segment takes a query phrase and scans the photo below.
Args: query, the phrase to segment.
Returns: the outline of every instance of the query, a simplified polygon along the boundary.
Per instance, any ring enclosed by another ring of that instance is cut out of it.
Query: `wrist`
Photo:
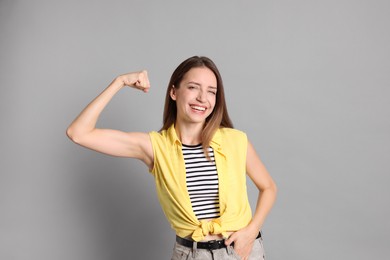
[[[117,84],[123,85],[124,87],[125,84],[123,75],[120,75],[118,76],[114,79],[114,82]]]
[[[253,219],[248,225],[247,227],[250,232],[252,233],[256,233],[256,234],[260,231],[261,227],[261,225],[259,225],[254,222],[253,223]]]
[[[119,89],[123,88],[125,85],[124,80],[122,76],[123,75],[116,77],[111,84],[112,85],[114,85]]]

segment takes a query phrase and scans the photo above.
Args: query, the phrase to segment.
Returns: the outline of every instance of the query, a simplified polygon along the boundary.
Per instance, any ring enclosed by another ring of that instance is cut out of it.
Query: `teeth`
[[[196,106],[192,106],[190,107],[196,110],[203,111],[205,111],[205,108],[203,107]]]

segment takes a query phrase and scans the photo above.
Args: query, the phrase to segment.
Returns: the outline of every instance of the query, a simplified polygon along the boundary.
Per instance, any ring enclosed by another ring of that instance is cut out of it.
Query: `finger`
[[[149,89],[151,87],[148,75],[147,74],[146,72],[146,76],[147,88]]]
[[[134,84],[133,86],[138,89],[143,90],[143,86],[141,85],[143,85],[141,80],[137,80]]]
[[[148,77],[148,73],[145,69],[143,72],[144,76],[144,84],[145,90],[148,90],[150,87],[150,82]]]
[[[231,243],[235,241],[235,236],[233,233],[226,241],[225,239],[225,244],[226,246],[230,246]]]
[[[139,79],[141,87],[142,85],[143,90],[149,89],[150,87],[149,79],[148,78],[147,72],[148,71],[144,70],[140,73]]]

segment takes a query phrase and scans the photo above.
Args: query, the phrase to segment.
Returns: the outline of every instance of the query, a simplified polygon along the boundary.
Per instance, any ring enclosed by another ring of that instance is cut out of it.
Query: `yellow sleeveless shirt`
[[[178,236],[182,237],[186,237],[190,236],[194,241],[199,241],[209,234],[221,234],[226,238],[226,231],[236,231],[248,225],[252,217],[251,209],[248,200],[246,182],[246,170],[247,138],[245,133],[235,129],[229,128],[220,128],[214,135],[210,144],[214,151],[214,155],[218,173],[219,189],[220,217],[210,221],[198,220],[193,211],[189,195],[187,190],[185,165],[182,153],[182,145],[177,135],[173,124],[169,129],[158,132],[149,132],[153,148],[154,158],[154,163],[153,167],[150,171],[153,175],[155,179],[157,194],[163,210],[168,220]]]

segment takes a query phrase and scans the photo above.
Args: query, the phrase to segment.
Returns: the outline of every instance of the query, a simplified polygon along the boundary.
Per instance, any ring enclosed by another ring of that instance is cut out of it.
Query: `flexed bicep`
[[[96,128],[96,124],[101,113],[112,98],[119,90],[126,86],[132,87],[148,93],[150,86],[147,71],[143,71],[128,73],[117,77],[106,89],[87,105],[70,125],[67,129],[66,134],[73,142],[90,149],[113,156],[128,157],[142,160],[149,168],[153,162],[153,155],[151,142],[148,134],[135,132],[127,132],[111,129],[100,129]]]
[[[152,146],[149,135],[147,133],[137,132],[126,132],[110,129],[95,129],[87,134],[81,136],[76,139],[72,139],[74,142],[82,146],[98,152],[113,156],[133,158],[142,160],[149,167],[153,161],[153,155]]]

